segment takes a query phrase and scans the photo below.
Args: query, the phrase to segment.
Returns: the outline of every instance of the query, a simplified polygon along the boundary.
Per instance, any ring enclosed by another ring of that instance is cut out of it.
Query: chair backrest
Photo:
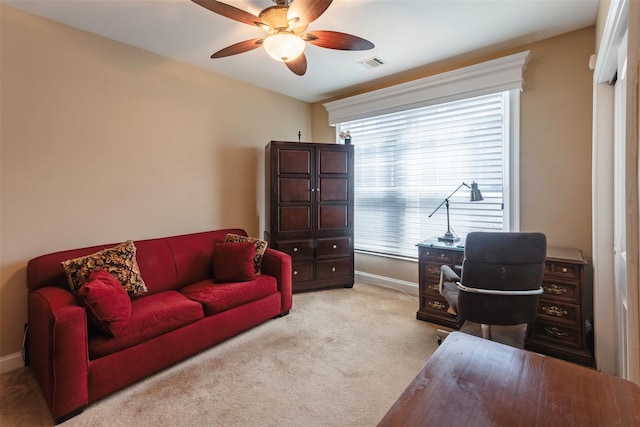
[[[532,290],[540,288],[542,281],[546,256],[546,237],[543,233],[531,232],[506,233],[502,232],[473,232],[468,234],[465,245],[465,258],[462,271],[461,282],[465,287],[498,290]],[[526,323],[531,322],[535,317],[537,309],[538,295],[528,296],[494,295],[460,292],[458,299],[458,312],[463,318],[480,323],[503,325]]]

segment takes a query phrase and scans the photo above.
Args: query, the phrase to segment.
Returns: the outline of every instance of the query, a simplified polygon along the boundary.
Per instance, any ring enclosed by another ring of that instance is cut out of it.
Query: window
[[[505,147],[510,95],[508,91],[406,111],[352,121],[339,124],[337,131],[349,131],[355,144],[355,246],[356,250],[416,258],[415,244],[423,239],[442,235],[447,229],[445,205],[429,217],[442,201],[464,182],[470,185],[474,180],[478,183],[484,198],[481,202],[469,202],[469,189],[462,187],[450,200],[450,215],[451,229],[462,238],[470,231],[490,231],[503,230],[508,221],[504,214],[504,157],[509,148]]]
[[[439,236],[447,232],[446,206],[442,207],[429,218],[438,205],[463,183],[477,182],[484,198],[481,202],[469,202],[469,190],[463,187],[450,198],[450,228],[461,238],[473,230],[498,231],[514,231],[519,229],[518,200],[518,173],[519,95],[522,88],[522,71],[529,59],[529,51],[514,55],[412,82],[325,104],[328,111],[330,123],[336,125],[336,136],[342,131],[349,131],[355,147],[355,248],[359,251],[409,258],[417,258],[416,242]]]

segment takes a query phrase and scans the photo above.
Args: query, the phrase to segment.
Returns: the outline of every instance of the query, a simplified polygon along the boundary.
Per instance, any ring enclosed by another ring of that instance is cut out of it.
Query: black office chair
[[[491,339],[491,325],[515,325],[532,323],[536,316],[539,296],[543,291],[541,286],[546,255],[546,237],[543,233],[520,232],[473,232],[468,234],[465,245],[465,258],[463,262],[461,277],[448,266],[441,266],[440,292],[449,304],[449,313],[458,314],[462,319],[481,324],[483,338]]]

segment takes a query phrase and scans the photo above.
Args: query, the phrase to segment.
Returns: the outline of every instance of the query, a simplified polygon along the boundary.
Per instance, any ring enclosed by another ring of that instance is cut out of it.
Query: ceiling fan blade
[[[332,31],[320,31],[307,32],[303,38],[310,43],[317,46],[325,48],[341,50],[368,50],[374,47],[373,43],[365,39],[352,35],[344,33]]]
[[[218,51],[211,56],[212,59],[220,58],[242,53],[255,49],[262,46],[263,39],[250,39],[252,40],[243,41],[227,47]]]
[[[263,24],[261,20],[256,16],[248,12],[215,0],[191,0],[195,3],[213,12],[234,20],[250,25]]]
[[[322,15],[331,4],[333,0],[294,0],[289,7],[287,18],[290,20],[297,17],[300,18],[299,25],[306,25],[317,19],[318,17]]]
[[[290,61],[285,62],[286,66],[294,73],[299,76],[303,76],[306,73],[307,65],[306,57],[303,53],[295,59]]]

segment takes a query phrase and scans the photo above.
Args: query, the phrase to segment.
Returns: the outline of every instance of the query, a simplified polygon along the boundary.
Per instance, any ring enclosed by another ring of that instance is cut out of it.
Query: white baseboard
[[[22,358],[22,352],[16,352],[18,353],[11,354],[0,358],[0,375],[20,368],[24,366],[24,362]]]
[[[355,280],[364,283],[387,287],[399,290],[413,296],[418,296],[419,292],[418,284],[391,278],[363,272],[359,271],[355,271]]]

